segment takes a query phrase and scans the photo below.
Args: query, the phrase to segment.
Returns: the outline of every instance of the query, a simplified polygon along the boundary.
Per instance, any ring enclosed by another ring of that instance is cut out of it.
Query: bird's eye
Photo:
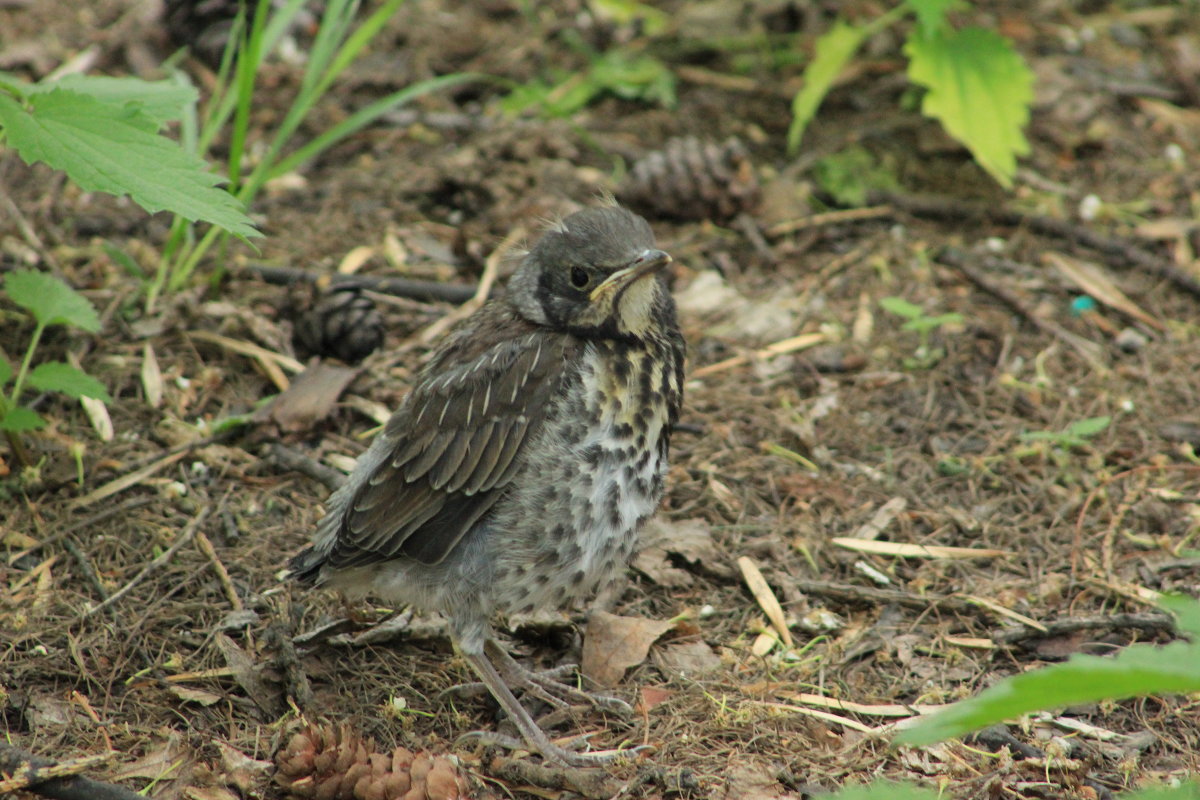
[[[587,271],[580,267],[574,267],[571,271],[570,278],[572,285],[578,289],[583,289],[590,283],[590,276]]]

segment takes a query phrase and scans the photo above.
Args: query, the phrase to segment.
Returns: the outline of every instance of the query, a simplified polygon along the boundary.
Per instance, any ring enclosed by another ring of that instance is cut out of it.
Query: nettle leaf
[[[94,333],[100,329],[100,320],[90,301],[59,279],[49,274],[26,269],[14,271],[5,276],[5,289],[13,302],[29,311],[41,325],[73,325],[86,331]]]
[[[94,76],[73,74],[54,81],[20,87],[27,95],[42,94],[58,89],[72,90],[92,97],[108,105],[125,106],[128,110],[140,112],[153,122],[155,131],[165,123],[181,119],[184,109],[197,103],[198,93],[194,87],[169,80],[147,81],[131,77]]]
[[[904,47],[909,60],[908,78],[928,90],[922,102],[922,112],[940,121],[948,133],[965,145],[978,163],[1006,188],[1010,187],[1018,156],[1029,154],[1030,147],[1022,131],[1029,119],[1029,108],[1033,98],[1033,75],[1007,39],[988,29],[972,27],[956,31],[927,32],[920,28],[914,29]]]
[[[84,372],[68,364],[61,362],[46,362],[39,365],[29,372],[27,379],[29,386],[42,391],[57,391],[74,398],[89,397],[108,402],[112,399],[101,382]]]
[[[8,95],[0,92],[0,122],[8,141],[27,163],[43,162],[68,174],[82,189],[128,196],[151,213],[166,209],[189,220],[208,221],[240,237],[260,236],[234,196],[217,186],[223,179],[208,170],[202,159],[185,151],[177,142],[146,129],[149,117],[136,107],[110,104],[74,90],[58,88],[28,96],[28,109]]]
[[[35,412],[25,407],[18,406],[10,409],[0,420],[0,430],[16,433],[40,429],[46,425],[45,420]]]
[[[797,151],[805,129],[823,100],[851,57],[861,44],[868,33],[867,29],[838,20],[831,29],[820,37],[816,43],[814,56],[803,72],[804,86],[794,97],[792,105],[793,116],[787,136],[787,147],[790,155]]]
[[[1075,655],[1066,662],[1007,678],[973,698],[954,704],[920,721],[897,737],[899,743],[921,745],[952,737],[1036,710],[1163,693],[1191,693],[1200,691],[1200,643],[1178,641],[1161,647],[1147,644],[1130,645],[1111,657]],[[1173,609],[1182,616],[1187,615],[1189,624],[1200,624],[1196,600],[1176,600]]]
[[[919,23],[926,33],[936,33],[945,25],[947,12],[963,5],[959,0],[907,0],[907,4],[917,15]]]

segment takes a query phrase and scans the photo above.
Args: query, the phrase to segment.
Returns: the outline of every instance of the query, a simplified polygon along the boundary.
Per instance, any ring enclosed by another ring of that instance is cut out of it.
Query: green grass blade
[[[299,149],[277,163],[269,173],[267,180],[287,173],[319,155],[333,145],[360,130],[388,112],[420,96],[445,88],[477,80],[486,80],[488,76],[471,73],[463,73],[434,78],[419,82],[378,100],[359,110],[338,124],[324,132]]]

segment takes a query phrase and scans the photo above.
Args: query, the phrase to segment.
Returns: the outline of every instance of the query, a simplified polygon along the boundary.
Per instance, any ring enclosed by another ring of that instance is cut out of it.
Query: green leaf
[[[4,356],[0,353],[0,388],[7,384],[14,374],[12,366]]]
[[[963,4],[958,0],[907,0],[907,4],[913,9],[924,32],[931,34],[939,32],[945,24],[947,12]]]
[[[1070,436],[1083,437],[1089,437],[1098,434],[1108,427],[1111,421],[1111,417],[1107,416],[1099,416],[1077,421],[1066,428],[1065,433]]]
[[[29,385],[42,391],[57,391],[74,398],[85,396],[108,402],[112,400],[103,384],[88,374],[66,363],[53,361],[40,364],[29,373],[27,380]]]
[[[155,131],[165,123],[180,119],[185,108],[197,102],[198,93],[194,87],[169,80],[147,81],[131,77],[95,76],[72,74],[55,81],[38,83],[24,88],[27,95],[42,94],[58,89],[71,90],[91,97],[108,105],[138,111],[154,122]]]
[[[1197,800],[1200,796],[1200,784],[1189,781],[1179,786],[1171,787],[1153,787],[1144,789],[1128,794],[1121,795],[1121,800]]]
[[[805,69],[803,74],[804,86],[795,96],[792,103],[792,118],[787,137],[788,155],[794,155],[798,148],[805,129],[836,79],[868,34],[868,28],[853,26],[839,19],[832,28],[818,39],[813,59]]]
[[[904,783],[895,783],[888,781],[882,781],[866,786],[848,787],[825,797],[829,800],[938,800],[939,794],[930,790]]]
[[[896,190],[900,188],[896,177],[889,164],[881,164],[870,151],[860,146],[854,145],[818,161],[814,167],[814,177],[821,189],[831,194],[838,204],[850,207],[862,207],[866,202],[869,191],[876,190]]]
[[[921,317],[924,313],[921,307],[897,296],[892,296],[883,298],[879,301],[879,305],[885,310],[896,315],[909,319],[913,319]]]
[[[1022,132],[1029,119],[1029,108],[1033,98],[1033,75],[1007,39],[992,31],[972,26],[957,32],[943,31],[931,34],[916,28],[904,46],[909,60],[908,75],[910,80],[928,89],[922,103],[922,112],[940,121],[948,133],[965,145],[978,163],[1006,188],[1010,187],[1018,156],[1028,154],[1030,147]]]
[[[18,406],[11,409],[0,419],[0,430],[16,433],[20,432],[40,429],[46,425],[45,420],[35,412],[25,407]]]
[[[1188,693],[1200,691],[1200,643],[1178,641],[1162,647],[1143,644],[1130,645],[1112,657],[1076,655],[1064,663],[1009,677],[974,698],[954,704],[920,721],[897,737],[899,743],[921,745],[952,737],[1036,710],[1162,693]],[[1183,608],[1189,624],[1200,626],[1200,603],[1194,600],[1173,601]]]
[[[5,289],[13,302],[29,311],[41,325],[72,325],[92,333],[98,332],[100,325],[99,317],[89,300],[59,279],[49,274],[26,269],[14,271],[5,276]]]
[[[116,107],[79,92],[57,88],[29,97],[28,110],[8,95],[0,92],[0,121],[8,140],[27,163],[43,162],[68,174],[84,191],[102,191],[117,195],[127,195],[151,213],[166,209],[190,220],[206,220],[241,237],[259,236],[235,197],[216,187],[222,179],[208,170],[202,159],[184,151],[176,142],[145,129],[145,114],[123,107]]]

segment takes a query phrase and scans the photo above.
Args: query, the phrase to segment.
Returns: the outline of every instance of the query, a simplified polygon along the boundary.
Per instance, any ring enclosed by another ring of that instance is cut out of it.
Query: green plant
[[[585,107],[604,94],[611,94],[624,99],[658,104],[669,109],[676,104],[675,77],[667,66],[653,56],[633,53],[618,48],[598,54],[572,32],[567,41],[588,58],[588,67],[582,72],[554,71],[550,81],[537,80],[515,87],[501,102],[502,109],[509,113],[518,113],[535,108],[545,117],[566,117]]]
[[[822,795],[829,800],[942,800],[947,796],[932,790],[904,783],[881,781],[867,786],[846,788],[831,795]],[[1121,795],[1124,800],[1197,800],[1200,796],[1200,785],[1189,782],[1179,786],[1169,787],[1153,787]]]
[[[25,388],[58,392],[74,398],[89,397],[108,403],[111,399],[101,382],[63,361],[46,361],[32,367],[34,354],[46,329],[53,325],[73,326],[91,333],[98,332],[100,324],[95,309],[88,300],[55,277],[31,270],[18,270],[5,275],[4,287],[10,300],[33,316],[35,326],[17,372],[0,353],[0,426],[19,461],[26,466],[33,465],[19,439],[19,433],[44,427],[46,421],[31,408],[19,404]]]
[[[901,744],[922,745],[953,737],[1037,710],[1093,702],[1167,693],[1200,693],[1200,601],[1190,598],[1168,597],[1161,604],[1177,616],[1178,628],[1191,641],[1177,641],[1164,646],[1141,644],[1130,645],[1111,657],[1075,655],[1065,662],[1007,678],[973,698],[952,705],[918,721],[916,725],[900,733],[895,740]]]
[[[218,76],[217,86],[200,123],[195,110],[185,129],[185,140],[196,152],[205,153],[220,133],[228,128],[230,191],[243,206],[249,208],[266,182],[296,169],[399,106],[425,94],[486,76],[461,73],[420,81],[370,103],[286,154],[306,117],[327,94],[334,83],[372,41],[405,0],[385,0],[357,25],[355,19],[360,3],[356,0],[327,0],[314,41],[309,50],[299,88],[282,120],[271,134],[262,154],[245,175],[242,162],[250,150],[250,113],[263,61],[275,50],[304,4],[304,0],[290,0],[278,8],[269,0],[258,0],[251,21],[241,16],[235,24]],[[175,291],[185,286],[210,248],[229,234],[214,227],[197,240],[189,218],[176,219],[147,298],[150,307],[161,290]]]
[[[951,29],[945,17],[950,9],[966,4],[957,0],[904,0],[901,4],[866,24],[856,25],[840,20],[817,41],[814,56],[804,71],[804,85],[792,101],[793,118],[788,133],[788,152],[797,153],[804,130],[850,58],[869,37],[911,15],[917,17],[904,45],[909,80],[925,89],[921,112],[939,121],[949,134],[966,146],[978,163],[1004,187],[1010,187],[1018,156],[1028,154],[1029,145],[1023,134],[1033,97],[1033,75],[1007,39],[988,29],[973,27]]]
[[[832,196],[837,203],[844,206],[861,206],[866,204],[868,193],[873,190],[893,191],[899,189],[899,183],[895,175],[894,166],[886,160],[881,164],[870,151],[860,146],[851,146],[839,152],[821,159],[814,165],[814,178],[820,188]]]
[[[185,219],[206,221],[244,238],[258,235],[239,202],[219,186],[223,179],[209,170],[204,161],[159,132],[167,123],[179,119],[196,97],[195,89],[168,81],[147,82],[134,78],[73,75],[54,81],[28,84],[0,72],[0,136],[27,164],[42,162],[65,173],[84,190],[127,196],[151,213],[166,209]]]
[[[1105,430],[1111,422],[1111,416],[1098,416],[1077,421],[1071,424],[1061,431],[1038,431],[1021,433],[1020,437],[1022,441],[1033,442],[1045,442],[1057,448],[1064,450],[1086,447],[1088,439]]]
[[[902,330],[918,332],[919,344],[912,357],[904,359],[905,366],[910,369],[927,368],[938,362],[945,354],[944,348],[931,347],[931,333],[942,325],[961,323],[963,319],[962,315],[954,312],[933,316],[926,315],[922,308],[900,297],[893,296],[880,299],[880,306],[889,312],[907,320],[902,326]]]

